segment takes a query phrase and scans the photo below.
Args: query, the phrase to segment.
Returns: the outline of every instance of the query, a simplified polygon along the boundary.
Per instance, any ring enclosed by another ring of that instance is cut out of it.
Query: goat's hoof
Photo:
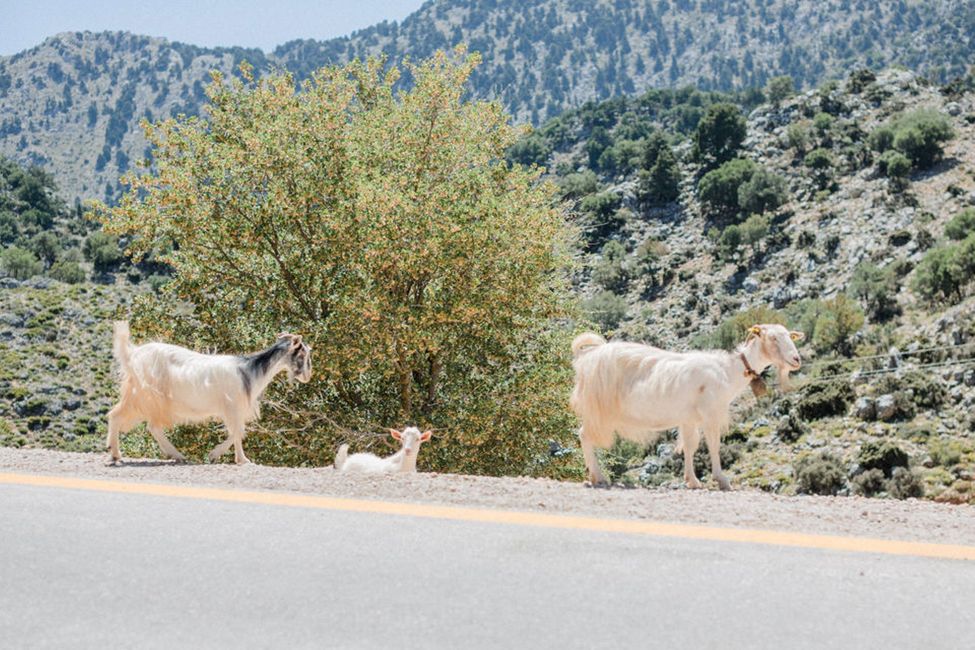
[[[240,466],[253,464],[250,460],[245,457],[245,458],[235,460],[236,464]]]
[[[591,488],[609,488],[609,483],[605,480],[594,480],[590,479],[590,480],[585,481],[584,486]]]
[[[185,456],[181,455],[177,456],[174,456],[170,458],[174,461],[174,464],[186,464],[187,460]]]
[[[699,490],[703,488],[702,484],[699,480],[695,479],[693,481],[689,480],[686,481],[686,486],[688,489]]]
[[[119,458],[110,457],[106,462],[105,465],[108,466],[115,466],[121,463],[121,459]]]

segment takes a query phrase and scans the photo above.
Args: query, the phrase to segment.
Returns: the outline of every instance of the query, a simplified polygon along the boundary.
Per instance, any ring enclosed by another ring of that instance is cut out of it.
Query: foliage
[[[598,245],[620,229],[624,221],[623,215],[619,209],[622,201],[621,196],[615,192],[606,191],[585,196],[579,204],[579,209],[583,217],[582,226],[585,238],[591,246]]]
[[[48,273],[51,278],[70,284],[77,284],[85,281],[86,274],[77,261],[62,259],[53,264]]]
[[[909,460],[907,453],[894,443],[888,440],[869,440],[862,445],[857,456],[857,462],[864,470],[876,469],[881,470],[887,478],[891,477],[895,467],[907,467]]]
[[[854,400],[856,396],[854,391],[848,382],[841,380],[830,382],[811,384],[804,388],[797,406],[798,414],[805,420],[813,420],[846,414],[849,406]]]
[[[886,487],[884,472],[879,469],[871,469],[863,472],[854,477],[851,483],[853,493],[861,496],[872,497],[884,491]]]
[[[909,175],[911,167],[911,161],[903,154],[895,150],[887,150],[878,158],[878,168],[882,174],[892,179],[902,180]]]
[[[846,484],[845,471],[841,460],[828,452],[821,452],[801,457],[796,463],[795,468],[796,483],[799,492],[805,494],[828,495],[836,495]]]
[[[603,331],[610,331],[616,329],[627,314],[628,305],[624,297],[618,295],[608,290],[601,290],[583,303],[586,312],[591,320],[599,325]]]
[[[616,241],[608,241],[601,250],[601,259],[593,266],[592,278],[595,283],[607,290],[617,293],[624,291],[630,278],[630,269],[626,261],[626,249],[622,244]]]
[[[517,142],[510,147],[508,151],[508,159],[523,165],[539,165],[541,166],[546,164],[552,152],[551,147],[545,139],[535,132]]]
[[[680,186],[681,176],[676,159],[670,147],[665,144],[657,153],[653,166],[647,171],[641,171],[639,179],[638,195],[642,202],[649,205],[660,205],[676,201],[680,194]]]
[[[31,251],[15,246],[11,246],[0,252],[0,265],[9,276],[19,280],[25,280],[39,274],[43,271],[43,265]]]
[[[540,171],[506,163],[504,154],[520,135],[498,103],[464,100],[468,81],[479,59],[460,50],[408,67],[414,84],[408,91],[394,92],[400,69],[377,60],[321,69],[297,89],[289,75],[273,74],[254,82],[245,66],[241,78],[227,81],[218,73],[207,90],[209,121],[183,117],[147,127],[157,171],[127,180],[132,187],[117,208],[98,207],[109,230],[135,235],[130,247],[136,259],[162,240],[175,244],[166,258],[174,277],[157,295],[142,297],[133,314],[138,330],[196,347],[232,342],[236,351],[260,348],[284,327],[303,334],[316,351],[313,383],[293,390],[275,384],[270,397],[284,407],[266,409],[260,428],[276,434],[254,436],[254,456],[267,462],[326,462],[342,433],[415,422],[440,432],[419,461],[427,469],[504,474],[563,474],[571,461],[549,455],[549,440],[570,445],[573,426],[564,404],[564,385],[572,380],[564,356],[569,333],[554,329],[554,320],[573,314],[566,283],[569,235],[551,184],[538,182]],[[176,300],[191,302],[193,313],[185,314],[171,307]]]
[[[753,251],[758,249],[758,245],[767,237],[769,230],[769,218],[760,214],[755,214],[746,219],[743,223],[730,225],[723,230],[718,241],[718,254],[722,259],[729,260],[744,246],[750,246]]]
[[[769,101],[777,106],[784,100],[791,96],[795,93],[795,85],[792,77],[785,75],[773,77],[766,86],[766,95]]]
[[[805,166],[812,170],[813,178],[819,188],[824,189],[829,186],[832,179],[834,162],[831,153],[826,148],[817,148],[808,153],[804,158],[803,162]]]
[[[789,310],[793,320],[798,323],[798,329],[806,334],[814,349],[820,353],[836,353],[848,356],[853,353],[852,337],[864,324],[864,313],[855,302],[845,295],[841,294],[824,301],[813,299],[802,301],[792,306]]]
[[[711,166],[715,166],[735,158],[746,135],[746,122],[738,106],[727,103],[719,103],[709,107],[699,123],[694,135],[694,158]]]
[[[952,240],[963,240],[971,234],[975,232],[975,208],[966,208],[951,218],[945,226],[944,232],[945,236]]]
[[[877,391],[881,393],[891,393],[909,400],[911,404],[922,408],[935,409],[943,405],[948,400],[948,392],[941,381],[935,376],[916,370],[911,370],[900,374],[892,374],[881,377],[877,383]]]
[[[785,179],[778,175],[762,167],[758,167],[747,181],[742,183],[738,189],[738,204],[745,214],[758,214],[775,210],[788,200],[788,192]]]
[[[942,144],[955,136],[946,115],[931,109],[920,109],[906,114],[898,118],[893,125],[894,136],[892,146],[909,158],[914,166],[919,169],[928,169],[943,155]]]
[[[750,328],[757,324],[785,324],[786,320],[783,314],[767,307],[756,307],[739,312],[723,321],[714,331],[701,340],[702,344],[718,349],[731,350],[744,341]]]
[[[123,260],[123,255],[118,243],[117,237],[106,232],[97,231],[90,234],[85,240],[83,251],[86,259],[91,262],[97,271],[111,271]]]
[[[559,179],[559,186],[562,197],[568,199],[577,199],[596,192],[599,188],[599,182],[595,173],[589,170],[572,173],[564,176]]]
[[[867,310],[872,320],[885,321],[900,313],[900,308],[897,302],[897,294],[900,284],[891,264],[881,268],[870,262],[861,262],[854,270],[849,287],[850,293],[860,300]]]
[[[954,302],[961,299],[965,288],[975,276],[975,234],[970,234],[964,240],[928,250],[916,268],[912,282],[912,288],[929,301],[944,299]]]
[[[887,492],[894,498],[898,499],[917,498],[922,498],[925,492],[923,480],[918,472],[913,471],[906,467],[898,467],[893,470],[891,477],[886,483]]]
[[[711,212],[715,214],[729,214],[737,212],[740,206],[739,199],[739,188],[750,180],[759,168],[755,163],[746,159],[736,159],[724,163],[719,167],[709,172],[702,177],[698,185],[698,196],[703,205]]]

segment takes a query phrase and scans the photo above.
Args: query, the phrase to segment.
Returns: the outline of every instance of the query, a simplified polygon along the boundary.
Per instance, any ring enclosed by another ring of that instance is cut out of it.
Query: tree
[[[694,158],[711,166],[716,166],[735,157],[746,135],[746,122],[737,106],[726,103],[717,103],[709,106],[697,127],[694,137]]]
[[[104,231],[94,231],[86,238],[83,248],[85,258],[92,263],[96,271],[105,272],[113,270],[123,259],[123,255],[118,245],[118,238]]]
[[[834,162],[832,156],[827,149],[821,148],[817,148],[807,154],[804,159],[804,165],[812,170],[813,177],[819,188],[824,189],[829,186],[832,179]]]
[[[914,166],[919,169],[926,169],[932,166],[943,154],[942,144],[952,138],[954,134],[946,116],[938,111],[921,109],[904,115],[895,121],[893,147],[911,159]]]
[[[651,205],[660,205],[676,201],[680,194],[680,188],[681,174],[675,157],[670,147],[664,144],[657,154],[652,168],[648,171],[641,171],[639,178],[639,186],[638,191],[641,202]]]
[[[16,246],[12,246],[3,250],[0,254],[0,264],[5,272],[10,276],[18,280],[26,280],[36,275],[40,274],[43,270],[43,265],[34,255],[31,251]]]
[[[944,231],[945,235],[950,239],[955,240],[963,240],[971,234],[975,232],[975,208],[967,208],[954,216],[946,225]]]
[[[854,270],[849,289],[851,293],[865,305],[873,319],[879,321],[884,321],[899,313],[897,298],[899,284],[896,276],[891,266],[881,268],[870,262],[862,262]]]
[[[793,95],[795,91],[794,82],[791,76],[784,75],[771,78],[766,87],[766,93],[770,102],[777,106],[784,100]]]
[[[266,435],[252,446],[257,457],[278,463],[327,462],[344,431],[368,431],[398,423],[417,423],[440,432],[419,462],[434,469],[469,472],[559,474],[576,467],[547,453],[550,439],[569,446],[573,436],[564,393],[572,372],[564,361],[569,335],[554,324],[575,312],[566,287],[571,241],[553,185],[539,180],[540,170],[508,165],[503,155],[521,134],[498,103],[463,100],[478,57],[457,50],[408,67],[413,81],[409,90],[395,91],[400,69],[377,59],[321,69],[297,88],[289,74],[272,74],[255,81],[245,66],[240,80],[227,81],[217,72],[207,91],[209,119],[170,119],[146,129],[158,164],[155,172],[126,179],[132,187],[116,208],[98,207],[109,231],[134,235],[130,248],[136,261],[161,240],[175,244],[166,258],[174,277],[157,295],[145,295],[134,313],[135,326],[178,342],[244,350],[259,348],[285,327],[303,334],[316,351],[313,383],[292,391],[276,383],[262,425]],[[192,315],[172,308],[176,299],[193,303]]]
[[[61,251],[61,246],[58,238],[52,231],[45,231],[37,234],[32,237],[29,243],[29,248],[42,262],[46,267],[50,267],[56,260]]]
[[[699,182],[698,189],[699,198],[711,213],[726,215],[736,213],[740,207],[739,200],[739,188],[750,180],[759,167],[752,161],[745,159],[736,159],[727,162],[704,175]]]
[[[758,167],[749,179],[741,184],[738,189],[738,204],[746,214],[759,214],[777,209],[788,200],[788,192],[786,182],[784,178],[762,167]]]

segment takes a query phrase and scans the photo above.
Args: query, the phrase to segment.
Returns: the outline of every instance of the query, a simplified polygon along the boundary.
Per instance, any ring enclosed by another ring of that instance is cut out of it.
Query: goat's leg
[[[159,447],[162,453],[167,457],[175,460],[178,462],[186,462],[185,456],[179,452],[167,437],[163,428],[156,426],[150,426],[149,431]]]
[[[229,419],[226,423],[229,435],[233,442],[235,459],[236,464],[246,464],[250,463],[244,452],[242,444],[244,436],[244,425],[237,421]]]
[[[120,433],[124,433],[137,423],[128,412],[123,402],[121,402],[111,409],[108,415],[108,429],[106,443],[110,453],[110,458],[109,463],[114,464],[121,460],[119,444]]]
[[[690,426],[681,426],[679,429],[679,435],[683,449],[684,459],[684,476],[687,487],[693,489],[698,489],[702,488],[701,482],[697,479],[694,469],[694,455],[699,445],[700,439],[700,433],[696,425]]]
[[[593,487],[603,487],[609,485],[602,472],[597,459],[595,451],[595,447],[586,431],[585,425],[579,429],[580,441],[586,467],[588,480]]]
[[[731,490],[730,483],[723,473],[719,454],[721,429],[718,427],[706,427],[704,434],[710,457],[712,475],[717,482],[721,490]]]
[[[230,434],[224,441],[220,443],[209,452],[208,457],[211,462],[216,462],[228,451],[233,444],[233,437]]]

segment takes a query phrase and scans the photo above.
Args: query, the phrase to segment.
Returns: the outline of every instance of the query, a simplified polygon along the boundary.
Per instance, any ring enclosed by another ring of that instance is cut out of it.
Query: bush
[[[942,144],[955,136],[946,115],[934,110],[922,109],[904,115],[896,120],[893,127],[894,135],[892,146],[908,157],[917,169],[926,169],[932,166],[943,154]]]
[[[824,189],[829,185],[832,178],[834,162],[832,156],[828,150],[821,148],[817,148],[807,154],[804,159],[804,165],[812,170],[814,180],[820,189]]]
[[[900,313],[900,309],[896,299],[900,284],[891,265],[881,268],[870,262],[861,262],[854,270],[849,287],[850,292],[865,305],[872,319],[878,321],[885,321]]]
[[[909,175],[911,168],[911,161],[903,154],[898,151],[892,150],[888,150],[882,154],[878,160],[878,168],[882,174],[892,179],[902,180]]]
[[[913,471],[906,467],[897,467],[893,472],[891,478],[886,484],[888,494],[896,499],[921,498],[924,496],[924,488],[923,481],[919,473]]]
[[[963,289],[971,279],[975,259],[970,256],[975,247],[975,236],[970,236],[961,243],[931,249],[927,251],[916,268],[912,282],[912,288],[928,300],[932,301],[943,298],[953,302],[961,299]]]
[[[738,189],[738,204],[745,214],[759,214],[777,209],[788,200],[787,184],[784,178],[759,166],[754,172],[749,179],[741,184]]]
[[[893,374],[887,375],[878,380],[876,387],[878,394],[900,394],[913,405],[927,409],[935,409],[943,405],[948,400],[948,393],[941,380],[932,375],[916,370],[910,370],[901,375]]]
[[[745,119],[736,105],[725,103],[718,103],[710,105],[698,124],[694,137],[694,158],[711,166],[720,164],[734,158],[745,138],[747,129]]]
[[[43,265],[35,256],[31,251],[16,246],[12,246],[3,250],[0,254],[0,263],[7,275],[19,280],[26,280],[36,275],[40,274],[43,270]]]
[[[790,307],[790,313],[798,325],[799,330],[805,332],[813,347],[819,353],[837,352],[848,356],[852,351],[851,337],[862,327],[864,320],[863,312],[855,302],[847,296],[841,294],[827,301],[813,300],[805,300]]]
[[[841,460],[828,452],[821,452],[814,455],[808,455],[800,458],[795,467],[796,480],[798,491],[803,494],[830,495],[835,495],[846,486],[846,479],[844,467]]]
[[[876,81],[876,75],[870,70],[866,68],[862,68],[852,71],[848,78],[847,85],[849,92],[855,94],[861,93],[867,86]]]
[[[625,221],[623,215],[619,210],[621,203],[621,197],[614,192],[606,191],[584,197],[580,203],[579,208],[585,218],[583,225],[585,236],[590,245],[597,245],[603,242],[610,236],[619,231]]]
[[[515,143],[508,151],[508,159],[512,161],[525,165],[537,165],[542,166],[546,165],[551,154],[552,150],[546,139],[537,132],[533,132]]]
[[[933,462],[937,465],[948,468],[952,467],[961,462],[964,454],[964,449],[960,442],[956,440],[931,439],[928,443],[928,451]]]
[[[790,124],[787,128],[786,133],[787,142],[789,147],[795,150],[797,155],[804,155],[809,144],[810,140],[810,130],[808,122],[798,122]]]
[[[52,266],[48,272],[48,276],[54,279],[70,284],[77,284],[86,280],[86,274],[77,261],[63,260],[59,260]]]
[[[832,382],[812,384],[804,388],[797,406],[798,413],[804,420],[813,420],[846,414],[849,406],[856,398],[855,392],[848,382],[840,379]]]
[[[725,215],[736,213],[740,207],[739,198],[739,188],[750,180],[759,168],[754,162],[744,159],[736,159],[727,162],[704,175],[699,182],[698,189],[699,199],[710,212]]]
[[[876,469],[872,469],[863,472],[858,475],[851,481],[852,493],[862,496],[871,497],[877,495],[885,490],[885,477],[883,471]]]
[[[641,171],[639,178],[638,194],[641,202],[648,205],[660,205],[676,201],[680,193],[681,174],[672,151],[668,146],[664,145],[658,153],[653,167],[648,171]]]
[[[945,226],[944,233],[949,239],[956,240],[963,240],[971,234],[975,232],[975,208],[967,208],[954,216]]]
[[[770,102],[777,106],[784,100],[791,96],[795,93],[795,86],[792,77],[786,75],[774,77],[770,79],[766,86],[766,94]]]
[[[115,236],[100,230],[91,233],[85,240],[83,251],[86,259],[91,262],[96,270],[102,272],[113,270],[122,260],[123,255],[118,245],[118,240]]]
[[[894,443],[888,440],[877,441],[871,440],[863,444],[857,456],[857,463],[865,470],[876,469],[882,471],[887,478],[891,477],[895,467],[908,467],[909,457],[903,450]]]
[[[35,255],[46,267],[50,267],[57,259],[61,251],[61,245],[57,236],[52,231],[44,231],[34,235],[29,242],[29,248]]]
[[[885,125],[876,128],[868,137],[868,143],[871,148],[878,153],[882,153],[886,152],[892,148],[895,134],[894,130],[891,126]]]
[[[599,188],[599,182],[595,173],[589,170],[580,172],[571,173],[559,179],[559,187],[563,198],[568,199],[578,199],[587,195],[597,192]]]
[[[738,313],[722,322],[714,331],[698,340],[701,345],[730,351],[745,340],[749,329],[756,324],[786,324],[785,317],[778,311],[765,307],[755,307]]]
[[[623,292],[630,279],[630,269],[626,262],[626,248],[617,241],[608,241],[601,250],[601,258],[594,266],[592,273],[592,280],[605,289],[617,293]]]
[[[591,320],[598,324],[603,331],[608,331],[616,329],[627,314],[628,306],[626,299],[608,290],[602,290],[583,303],[584,307]]]

